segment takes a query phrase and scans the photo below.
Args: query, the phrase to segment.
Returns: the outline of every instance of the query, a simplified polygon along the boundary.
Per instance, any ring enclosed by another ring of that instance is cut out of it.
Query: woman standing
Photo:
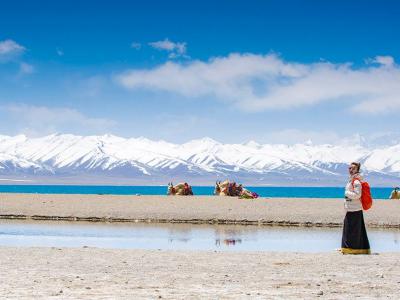
[[[362,179],[360,172],[360,163],[352,162],[349,167],[349,173],[350,177],[345,189],[345,195],[344,206],[346,213],[344,221],[341,251],[344,254],[370,254],[370,247],[363,216],[363,210],[361,201],[362,187],[361,183]]]

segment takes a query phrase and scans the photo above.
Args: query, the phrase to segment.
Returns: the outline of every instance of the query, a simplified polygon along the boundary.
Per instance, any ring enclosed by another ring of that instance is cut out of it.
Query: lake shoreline
[[[35,215],[31,216],[23,215],[0,215],[0,220],[16,220],[39,221],[56,221],[79,222],[91,222],[96,223],[100,222],[109,223],[126,223],[171,224],[194,224],[192,225],[201,224],[224,225],[258,226],[268,226],[272,227],[276,226],[283,227],[318,227],[335,228],[342,227],[342,223],[301,222],[281,221],[275,221],[261,220],[257,221],[247,220],[212,219],[153,219],[149,218],[145,219],[137,219],[115,218],[110,217],[106,218],[92,217],[44,216]],[[393,229],[400,229],[400,224],[372,223],[368,223],[368,228]]]

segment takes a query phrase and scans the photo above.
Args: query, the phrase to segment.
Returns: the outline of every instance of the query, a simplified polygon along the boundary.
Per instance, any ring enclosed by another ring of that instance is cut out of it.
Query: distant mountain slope
[[[222,144],[209,138],[194,140],[180,145],[159,141],[152,141],[145,138],[133,138],[127,139],[110,135],[98,136],[78,136],[66,134],[56,134],[38,138],[28,138],[22,135],[12,137],[0,135],[0,178],[10,178],[14,179],[27,178],[36,182],[40,180],[63,183],[79,182],[104,183],[161,184],[173,180],[187,180],[197,184],[211,184],[216,180],[231,178],[248,184],[297,185],[341,185],[347,176],[347,164],[352,161],[361,161],[364,172],[375,185],[394,185],[400,181],[400,144],[381,148],[368,148],[358,145],[325,145],[297,144],[292,146],[267,144],[262,145],[252,142],[241,144]]]

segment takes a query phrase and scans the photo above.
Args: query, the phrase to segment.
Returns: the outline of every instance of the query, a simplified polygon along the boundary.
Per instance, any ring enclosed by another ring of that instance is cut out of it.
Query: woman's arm
[[[353,191],[349,190],[346,190],[345,195],[348,198],[352,200],[356,200],[361,198],[362,190],[361,186],[361,182],[359,180],[355,180],[353,183]]]

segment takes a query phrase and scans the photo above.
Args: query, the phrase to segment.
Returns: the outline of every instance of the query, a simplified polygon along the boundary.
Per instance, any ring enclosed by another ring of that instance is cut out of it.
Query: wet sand
[[[262,225],[305,226],[318,226],[341,227],[344,215],[342,199],[274,198],[263,198],[250,200],[231,197],[197,196],[190,197],[176,196],[172,197],[160,196],[132,196],[98,195],[22,194],[2,193],[0,197],[0,218],[13,219],[54,220],[128,222],[157,222],[208,223]],[[400,201],[392,200],[374,201],[374,207],[365,213],[365,219],[368,227],[400,227]]]
[[[363,299],[397,299],[400,291],[400,253],[388,253],[366,256],[345,256],[335,252],[324,254],[257,252],[234,253],[228,252],[117,250],[86,248],[73,249],[67,248],[9,248],[1,247],[0,252],[0,295],[2,299],[127,299],[299,299],[321,298],[326,299],[353,299],[359,297]]]

